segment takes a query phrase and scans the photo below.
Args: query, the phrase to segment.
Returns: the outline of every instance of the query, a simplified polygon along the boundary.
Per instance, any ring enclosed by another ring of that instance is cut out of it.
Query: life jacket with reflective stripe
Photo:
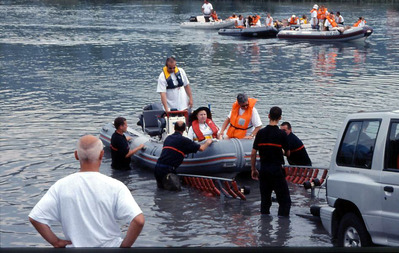
[[[255,105],[258,99],[250,98],[248,100],[249,105],[242,115],[239,115],[239,112],[240,106],[237,101],[233,104],[231,113],[230,118],[230,126],[227,132],[227,136],[230,138],[236,138],[241,139],[245,137],[246,135],[247,130],[252,117],[252,112]],[[244,121],[244,124],[239,124],[240,121]]]
[[[292,18],[291,16],[289,24],[292,25],[297,25],[298,23],[298,17]]]
[[[333,19],[328,16],[326,18],[330,23],[332,26],[333,27],[337,27],[338,26],[334,19]]]
[[[167,67],[165,65],[163,68],[163,73],[164,73],[167,84],[167,89],[172,89],[184,86],[184,82],[183,81],[180,72],[176,66],[174,72],[178,82],[178,84],[179,85],[175,86],[171,77],[171,74],[167,71]]]
[[[175,151],[182,155],[184,157],[185,157],[185,153],[173,147],[169,146],[164,146],[163,149],[170,149]]]
[[[201,141],[205,139],[209,139],[208,136],[205,136],[203,134],[201,130],[200,129],[198,120],[194,120],[192,123],[192,128],[197,138],[193,140],[197,141]],[[210,138],[216,138],[217,136],[218,128],[215,124],[211,119],[206,119],[206,121],[205,123],[211,128],[212,132],[212,136],[209,136]]]

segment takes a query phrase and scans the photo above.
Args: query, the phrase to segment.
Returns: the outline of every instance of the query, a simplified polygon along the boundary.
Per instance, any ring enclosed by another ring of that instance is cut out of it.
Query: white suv
[[[326,194],[328,206],[320,208],[320,216],[324,227],[336,241],[338,246],[353,247],[370,246],[374,244],[394,246],[399,246],[399,111],[392,112],[360,113],[349,115],[346,119],[339,133],[333,153],[330,167],[326,183]]]

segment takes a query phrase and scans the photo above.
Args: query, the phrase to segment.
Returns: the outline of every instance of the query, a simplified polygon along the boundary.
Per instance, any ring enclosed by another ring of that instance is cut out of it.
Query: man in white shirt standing
[[[204,15],[204,17],[207,23],[208,21],[209,23],[209,18],[212,12],[213,8],[212,4],[210,3],[206,0],[204,0],[204,4],[202,6],[202,11]]]
[[[184,70],[181,68],[176,67],[176,61],[174,57],[168,57],[163,70],[159,76],[158,81],[157,92],[160,93],[161,101],[165,111],[168,112],[172,109],[176,109],[180,111],[185,110],[193,106],[193,101],[192,94],[188,79]]]
[[[144,217],[140,208],[137,204],[128,188],[120,181],[99,173],[99,170],[104,152],[102,143],[98,138],[91,135],[80,137],[75,154],[76,159],[80,161],[80,171],[58,180],[47,192],[31,211],[29,215],[29,220],[43,238],[56,248],[62,248],[68,245],[75,247],[131,247],[141,232],[144,225]],[[51,229],[49,225],[55,222],[61,223],[65,239],[58,238]],[[121,220],[129,224],[125,239],[120,238],[121,231],[117,220]]]

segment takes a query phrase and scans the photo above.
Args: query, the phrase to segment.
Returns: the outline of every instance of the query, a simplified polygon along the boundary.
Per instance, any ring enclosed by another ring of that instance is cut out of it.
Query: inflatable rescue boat
[[[341,32],[337,30],[327,31],[320,31],[313,29],[303,29],[299,28],[292,30],[282,30],[276,35],[280,39],[303,40],[311,41],[334,42],[341,42],[357,40],[364,40],[373,33],[373,29],[367,25],[363,27],[352,27],[348,29]]]
[[[253,140],[249,139],[230,139],[226,140],[215,140],[205,151],[189,154],[185,158],[181,166],[177,169],[177,173],[182,173],[200,175],[208,175],[237,174],[243,172],[249,172],[251,167],[250,163]],[[129,127],[125,135],[132,137],[129,148],[133,149],[141,144],[145,144],[145,148],[137,152],[131,159],[140,166],[154,170],[157,161],[162,151],[163,145],[163,141],[168,135],[173,133],[174,123],[179,120],[186,120],[188,115],[186,111],[172,111],[166,114],[162,109],[161,104],[155,104],[145,107],[143,112],[140,116],[138,125],[142,127],[141,131],[133,129]],[[115,131],[113,123],[107,123],[100,131],[100,138],[107,149],[109,148],[112,135]]]
[[[195,29],[218,29],[232,27],[235,25],[235,21],[231,19],[225,20],[214,21],[206,22],[204,16],[198,16],[196,17],[192,17],[190,18],[190,22],[184,22],[180,24],[181,29],[182,28]]]
[[[247,28],[232,28],[228,29],[224,28],[219,30],[218,33],[220,35],[236,36],[247,37],[268,38],[275,38],[278,33],[278,30],[274,27],[251,27]]]

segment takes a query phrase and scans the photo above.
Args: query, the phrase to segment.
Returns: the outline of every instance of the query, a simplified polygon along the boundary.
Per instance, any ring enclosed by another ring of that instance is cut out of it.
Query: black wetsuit
[[[183,161],[186,154],[192,153],[196,153],[200,148],[200,144],[196,143],[193,141],[183,136],[180,132],[176,132],[166,138],[164,142],[163,149],[159,158],[156,165],[154,173],[157,183],[158,187],[162,188],[162,179],[169,173],[176,173],[176,169],[180,166]]]
[[[112,162],[111,166],[113,169],[122,170],[127,170],[131,169],[130,167],[131,159],[130,157],[126,158],[125,156],[129,151],[129,144],[127,140],[125,135],[120,134],[115,131],[112,136],[111,139],[111,152]]]
[[[277,126],[268,125],[257,133],[254,141],[253,148],[254,149],[259,151],[261,166],[259,173],[259,179],[261,198],[261,214],[269,214],[272,203],[271,198],[272,190],[276,193],[277,200],[279,204],[278,216],[288,216],[290,211],[291,201],[288,186],[285,177],[285,173],[281,166],[284,162],[282,149],[288,152],[289,148],[287,135]]]
[[[304,146],[302,142],[295,134],[291,132],[288,136],[288,140],[290,148],[290,155],[287,159],[290,165],[297,165],[309,166],[313,165]]]

